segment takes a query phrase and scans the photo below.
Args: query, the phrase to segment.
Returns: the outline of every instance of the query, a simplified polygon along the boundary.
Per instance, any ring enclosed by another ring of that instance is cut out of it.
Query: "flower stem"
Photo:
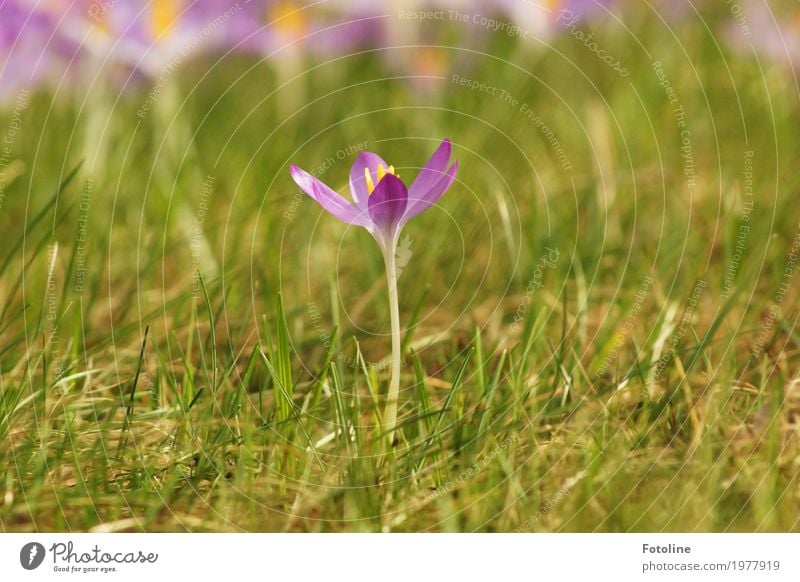
[[[394,429],[396,425],[398,407],[400,380],[401,350],[401,344],[397,282],[396,245],[392,243],[384,251],[384,257],[388,287],[391,327],[392,352],[391,357],[390,381],[383,421],[383,430],[386,434],[389,448],[393,445],[394,437]]]

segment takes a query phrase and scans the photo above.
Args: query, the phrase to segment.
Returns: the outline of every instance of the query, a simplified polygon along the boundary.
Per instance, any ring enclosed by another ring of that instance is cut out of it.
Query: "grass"
[[[598,38],[632,73],[623,79],[572,38],[560,38],[547,50],[492,37],[481,55],[451,48],[452,72],[504,89],[517,103],[440,79],[440,93],[428,93],[386,71],[383,50],[318,62],[267,99],[283,74],[269,65],[235,58],[193,64],[168,83],[144,119],[136,115],[149,88],[136,89],[119,98],[99,81],[74,99],[35,93],[24,113],[0,207],[5,242],[0,255],[0,529],[12,531],[798,531],[797,378],[796,202],[797,89],[787,72],[751,56],[732,54],[701,26],[685,24],[680,44],[662,25],[634,22],[636,37],[614,28],[598,28]],[[411,177],[443,136],[451,136],[461,168],[457,184],[436,209],[407,226],[409,260],[398,282],[404,331],[399,443],[384,457],[379,422],[388,378],[389,324],[382,259],[366,233],[345,228],[297,193],[288,175],[289,162],[311,169],[327,161],[323,178],[344,188],[353,150],[365,143]],[[658,59],[685,113],[691,156],[681,149],[681,128],[651,63]],[[746,190],[747,151],[752,153],[753,195]],[[547,128],[521,111],[526,103]]]

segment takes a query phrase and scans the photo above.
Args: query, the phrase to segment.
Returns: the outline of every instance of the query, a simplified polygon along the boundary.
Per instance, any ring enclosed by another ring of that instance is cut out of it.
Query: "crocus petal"
[[[364,226],[368,223],[367,215],[322,182],[297,166],[292,165],[290,169],[292,177],[299,187],[322,206],[328,212],[345,223]]]
[[[458,162],[456,161],[444,175],[440,177],[439,182],[427,191],[420,199],[414,199],[410,192],[409,199],[406,211],[403,218],[404,222],[417,215],[425,211],[437,202],[445,192],[449,189],[453,182],[458,169]]]
[[[377,175],[377,167],[380,165],[387,169],[389,166],[381,157],[374,153],[365,151],[360,153],[353,164],[350,171],[350,188],[353,199],[357,206],[365,211],[368,207],[369,194],[365,177],[365,169],[369,170],[371,176],[374,182],[378,182]]]
[[[451,153],[451,144],[449,139],[445,139],[430,158],[409,188],[409,193],[412,200],[419,200],[423,198],[427,192],[438,184],[444,175],[448,167]]]
[[[382,235],[390,235],[401,220],[407,207],[408,191],[404,183],[398,177],[388,173],[377,185],[368,200],[368,211],[373,222]]]

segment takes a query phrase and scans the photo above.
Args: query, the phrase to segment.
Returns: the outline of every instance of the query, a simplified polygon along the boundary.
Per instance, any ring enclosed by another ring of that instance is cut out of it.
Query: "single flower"
[[[363,227],[369,231],[384,251],[395,246],[399,234],[406,222],[425,211],[437,202],[453,183],[459,163],[450,164],[451,142],[445,138],[409,187],[399,178],[393,166],[387,163],[379,156],[371,152],[361,152],[350,169],[350,190],[352,202],[347,200],[321,181],[295,165],[291,165],[291,175],[299,187],[331,214],[345,223]]]
[[[383,255],[387,276],[390,311],[392,343],[391,374],[383,420],[383,429],[391,445],[396,424],[400,377],[401,346],[397,284],[397,246],[401,230],[409,220],[425,211],[435,204],[453,183],[458,167],[458,162],[451,163],[451,142],[445,138],[408,188],[393,168],[375,153],[361,152],[351,168],[349,184],[352,202],[348,201],[331,188],[307,172],[294,165],[291,166],[291,175],[299,187],[331,214],[343,222],[368,229],[377,242]]]

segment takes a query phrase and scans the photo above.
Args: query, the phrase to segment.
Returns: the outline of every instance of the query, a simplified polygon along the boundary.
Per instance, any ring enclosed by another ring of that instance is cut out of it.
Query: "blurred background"
[[[281,289],[313,302],[335,277],[354,277],[353,287],[370,289],[381,271],[376,256],[369,259],[374,271],[340,258],[362,252],[363,232],[344,237],[340,225],[310,222],[321,214],[287,179],[290,162],[305,167],[346,193],[348,167],[360,149],[379,150],[413,176],[442,136],[458,142],[461,188],[437,210],[447,215],[419,219],[437,227],[425,247],[433,250],[439,242],[459,253],[452,258],[433,251],[409,263],[413,279],[455,260],[461,267],[446,270],[426,303],[437,307],[452,290],[466,295],[443,311],[441,325],[467,312],[483,327],[487,316],[508,320],[507,291],[524,286],[550,238],[562,238],[568,266],[576,261],[591,288],[612,297],[627,265],[692,278],[717,263],[722,287],[727,267],[717,257],[733,251],[744,197],[741,172],[757,176],[759,206],[748,220],[763,216],[772,232],[788,228],[794,214],[782,210],[778,183],[794,158],[797,84],[793,65],[798,49],[798,13],[793,3],[738,2],[516,1],[246,1],[161,0],[150,2],[108,1],[7,0],[2,4],[0,85],[6,142],[2,168],[2,220],[10,231],[21,226],[78,164],[85,208],[62,225],[54,218],[53,235],[74,247],[74,222],[83,216],[84,256],[114,255],[82,272],[81,290],[97,295],[109,276],[116,295],[126,288],[131,266],[152,276],[155,263],[166,264],[155,306],[197,284],[197,272],[215,278],[228,268],[257,322],[260,301]],[[370,300],[346,292],[327,316],[381,334],[385,318],[366,308]],[[301,258],[305,276],[284,277],[278,257]],[[142,248],[148,248],[152,264],[142,264]],[[406,293],[407,310],[419,299]],[[72,193],[71,204],[81,206],[80,194]],[[438,317],[433,307],[422,317]]]

